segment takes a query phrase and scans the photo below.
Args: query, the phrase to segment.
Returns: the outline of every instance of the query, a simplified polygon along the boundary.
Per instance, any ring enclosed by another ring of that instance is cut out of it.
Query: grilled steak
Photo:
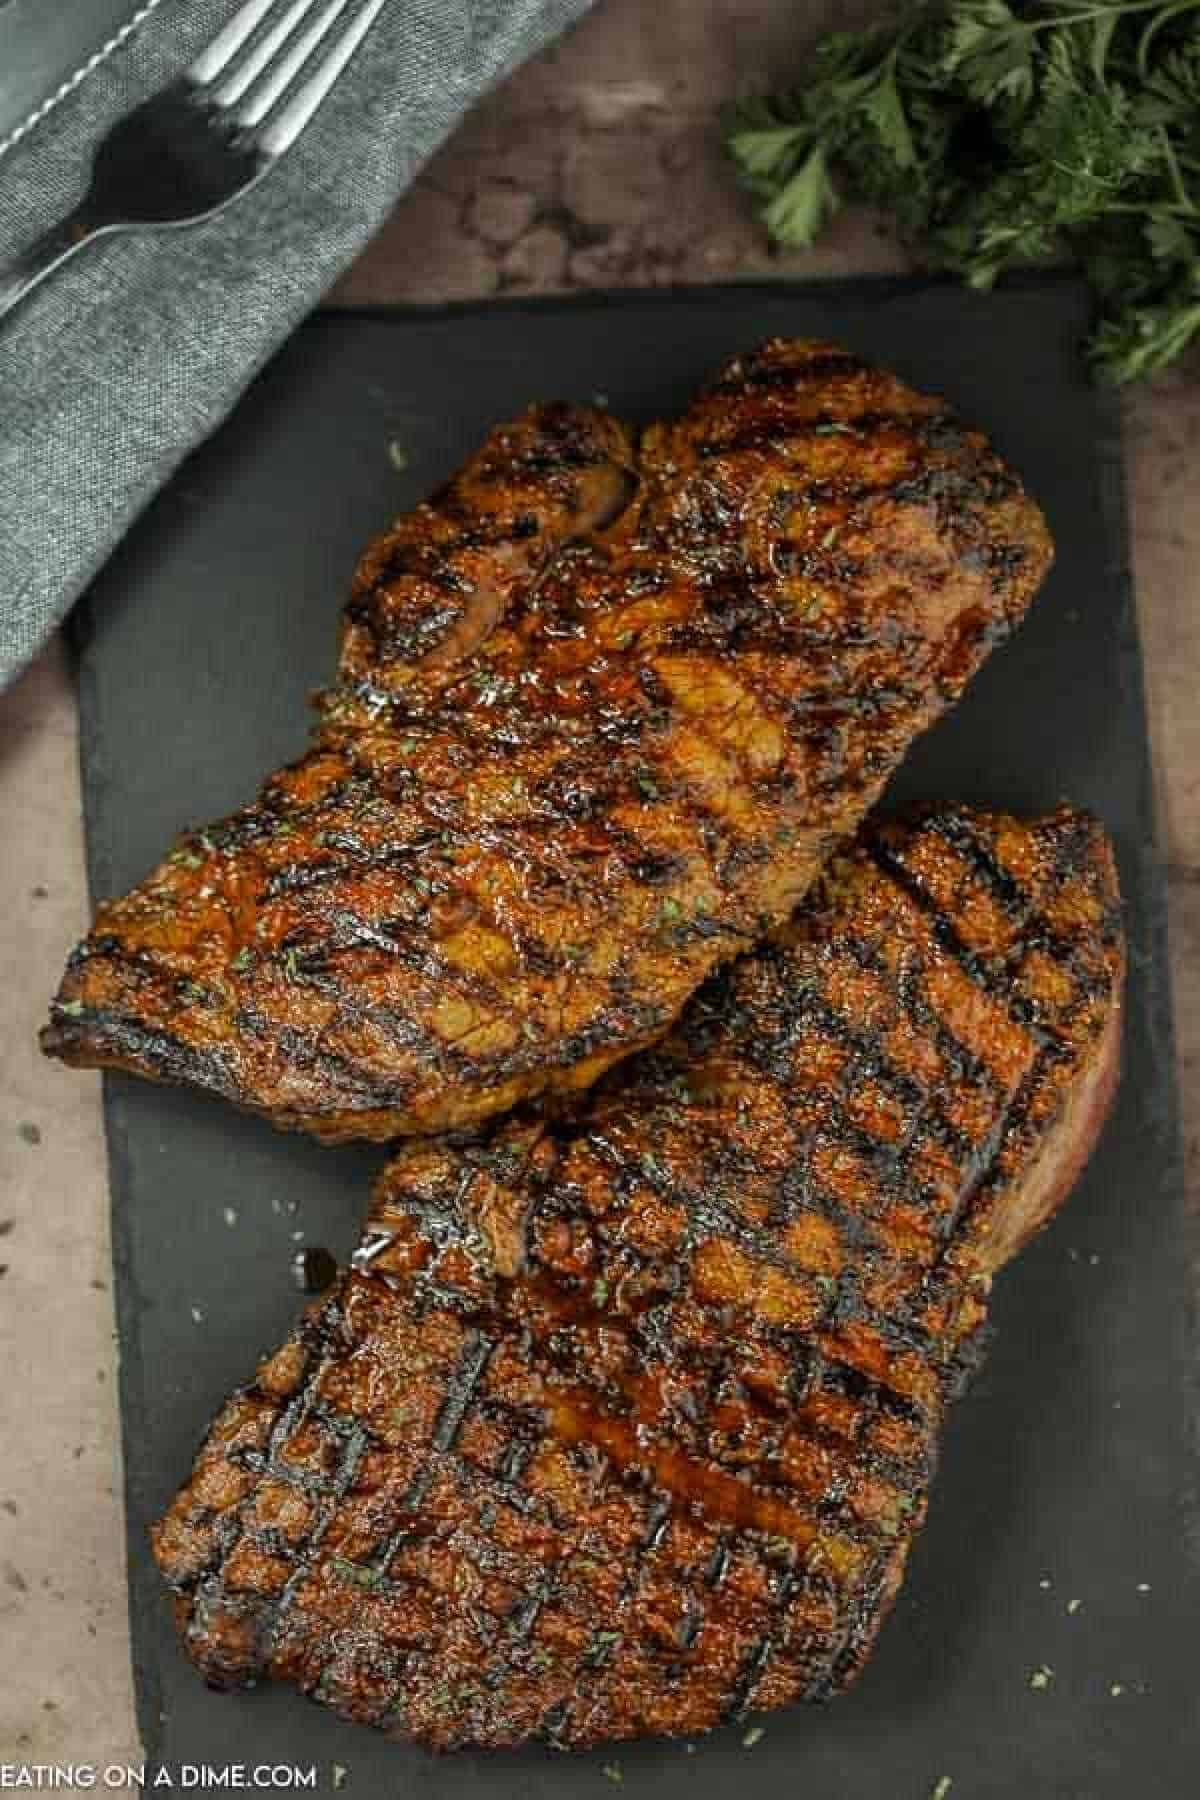
[[[189,1656],[217,1687],[283,1677],[345,1716],[433,1746],[591,1743],[646,1733],[696,1733],[744,1711],[833,1695],[859,1672],[897,1588],[926,1504],[944,1408],[976,1356],[992,1276],[1062,1201],[1089,1152],[1117,1080],[1123,950],[1114,864],[1099,826],[1069,810],[1032,824],[957,811],[873,832],[833,864],[793,923],[703,987],[666,1041],[605,1079],[567,1123],[514,1119],[481,1146],[409,1145],[386,1168],[354,1266],[222,1412],[153,1541]]]
[[[106,905],[70,963],[42,1042],[61,1059],[189,1082],[330,1140],[464,1128],[546,1091],[585,1088],[614,1060],[659,1038],[706,975],[788,915],[835,844],[851,833],[916,735],[954,700],[991,645],[1020,618],[1050,559],[1045,523],[1010,471],[942,406],[830,345],[777,342],[732,363],[680,421],[634,435],[603,414],[549,407],[497,431],[457,479],[366,551],[347,612],[339,682],[323,697],[315,746],[226,822],[186,838],[138,889]]]

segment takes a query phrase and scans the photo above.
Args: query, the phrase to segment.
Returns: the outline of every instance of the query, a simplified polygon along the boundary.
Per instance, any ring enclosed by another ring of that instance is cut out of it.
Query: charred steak
[[[546,1091],[584,1088],[617,1059],[661,1036],[704,977],[788,915],[834,846],[852,832],[913,740],[955,699],[988,650],[1021,617],[1051,558],[1043,517],[986,442],[935,402],[831,345],[777,341],[730,364],[679,421],[635,434],[604,414],[550,406],[497,430],[457,478],[366,550],[347,610],[338,683],[323,696],[314,746],[230,820],[186,837],[138,889],[101,907],[93,931],[72,956],[42,1041],[52,1056],[194,1084],[329,1140],[464,1128]]]
[[[976,1353],[993,1273],[1052,1215],[1090,1152],[1117,1079],[1123,952],[1114,864],[1101,828],[1069,810],[1036,822],[950,811],[910,828],[877,828],[834,862],[792,924],[701,989],[666,1042],[605,1079],[570,1124],[512,1120],[483,1147],[408,1146],[386,1168],[354,1266],[222,1412],[153,1541],[189,1656],[217,1687],[283,1677],[345,1716],[439,1748],[547,1739],[561,1745],[706,1729],[743,1711],[835,1694],[864,1664],[924,1516],[944,1409]]]

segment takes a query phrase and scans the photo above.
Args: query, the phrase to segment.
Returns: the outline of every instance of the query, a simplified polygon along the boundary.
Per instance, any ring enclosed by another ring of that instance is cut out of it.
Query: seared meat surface
[[[915,737],[955,699],[988,650],[1022,615],[1050,560],[1044,520],[1001,460],[941,405],[829,345],[777,341],[730,364],[679,421],[635,434],[602,413],[551,406],[496,431],[460,476],[365,552],[347,611],[338,683],[323,696],[314,747],[229,820],[186,837],[139,888],[101,907],[93,931],[72,956],[42,1042],[63,1060],[187,1082],[332,1141],[469,1127],[542,1093],[586,1088],[614,1061],[660,1037],[707,974],[789,915],[836,843],[851,833]]]
[[[347,1717],[438,1748],[511,1745],[533,1737],[573,1746],[649,1733],[697,1733],[739,1713],[837,1693],[864,1664],[925,1513],[943,1411],[976,1354],[993,1274],[1062,1200],[1091,1149],[1117,1078],[1123,952],[1114,864],[1099,826],[1068,810],[1034,823],[954,811],[909,828],[877,827],[836,860],[791,924],[703,987],[665,1042],[606,1078],[569,1121],[514,1120],[475,1147],[408,1146],[386,1168],[354,1266],[222,1412],[153,1540],[189,1656],[217,1687],[283,1677]]]

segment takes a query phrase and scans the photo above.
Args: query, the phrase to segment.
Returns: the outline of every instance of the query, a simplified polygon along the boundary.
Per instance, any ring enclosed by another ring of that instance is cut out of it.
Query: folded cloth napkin
[[[143,232],[92,243],[0,323],[0,688],[35,653],[145,504],[184,457],[223,420],[250,379],[378,228],[401,191],[478,95],[586,10],[591,0],[389,0],[361,49],[301,138],[260,185],[207,222],[170,234]],[[92,150],[114,120],[181,71],[237,7],[238,0],[129,0],[129,16],[144,15],[135,29],[0,154],[0,262],[18,252],[82,196]]]

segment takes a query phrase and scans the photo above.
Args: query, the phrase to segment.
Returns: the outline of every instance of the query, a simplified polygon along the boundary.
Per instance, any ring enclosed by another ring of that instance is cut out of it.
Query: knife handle
[[[81,246],[107,227],[97,224],[80,208],[50,228],[12,261],[0,265],[0,320],[4,317],[20,300],[48,274],[74,254]]]

